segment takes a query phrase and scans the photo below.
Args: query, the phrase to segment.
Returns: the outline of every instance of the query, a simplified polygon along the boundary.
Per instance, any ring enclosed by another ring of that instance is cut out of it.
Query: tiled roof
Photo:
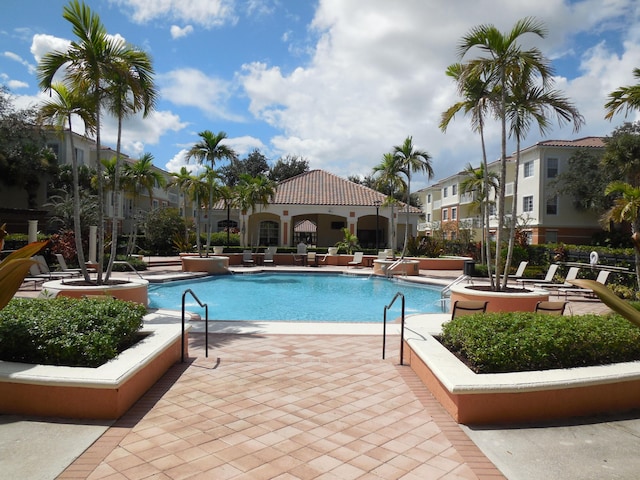
[[[605,148],[604,137],[585,137],[580,139],[572,140],[548,140],[540,142],[536,145],[544,146],[563,147],[593,148]]]
[[[355,183],[323,170],[312,170],[285,180],[279,183],[275,197],[271,204],[308,205],[353,206],[374,206],[376,200],[383,204],[386,199],[385,195],[373,189]],[[411,207],[411,211],[415,213],[421,213],[420,209]]]

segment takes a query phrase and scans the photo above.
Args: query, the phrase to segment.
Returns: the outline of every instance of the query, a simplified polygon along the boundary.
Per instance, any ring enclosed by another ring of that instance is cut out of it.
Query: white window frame
[[[457,207],[452,207],[451,210],[451,220],[453,221],[457,220]]]
[[[457,195],[457,184],[453,184],[455,185],[452,185],[452,194],[453,196]]]
[[[449,213],[448,209],[443,209],[442,212],[442,221],[448,221],[448,213]]]
[[[555,195],[554,196],[547,199],[546,204],[546,210],[545,210],[547,215],[558,215],[558,197],[559,196]],[[551,212],[549,211],[550,207],[554,207],[555,208],[555,212]]]
[[[448,197],[448,187],[444,187],[443,190],[443,196],[444,198]]]
[[[534,174],[534,163],[533,161],[529,161],[525,163],[523,167],[523,177],[526,178],[532,177]]]
[[[533,212],[534,208],[534,200],[533,195],[529,195],[527,196],[523,196],[522,199],[523,200],[522,207],[523,213],[526,213]]]
[[[547,178],[556,178],[559,172],[559,163],[558,158],[549,158],[547,159],[547,163],[546,174]],[[554,168],[552,165],[555,164]]]

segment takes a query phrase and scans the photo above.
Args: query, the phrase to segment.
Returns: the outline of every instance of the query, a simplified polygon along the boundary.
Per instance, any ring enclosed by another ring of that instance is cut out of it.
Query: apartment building
[[[507,173],[505,214],[510,216],[515,204],[518,221],[532,244],[564,242],[578,244],[589,242],[593,234],[601,230],[596,213],[575,210],[571,196],[556,193],[553,183],[557,176],[568,168],[568,161],[575,152],[581,149],[594,150],[601,154],[604,150],[603,137],[586,137],[575,140],[546,140],[521,150],[517,198],[514,198],[515,154],[507,158]],[[476,240],[481,238],[482,220],[476,193],[461,193],[461,185],[467,177],[463,171],[440,180],[417,192],[422,203],[425,219],[418,227],[420,234],[431,235],[436,231],[442,231],[447,239],[456,239],[462,229],[471,229]],[[494,236],[498,222],[494,196],[490,205],[490,233]],[[499,173],[500,161],[489,163],[489,171]]]

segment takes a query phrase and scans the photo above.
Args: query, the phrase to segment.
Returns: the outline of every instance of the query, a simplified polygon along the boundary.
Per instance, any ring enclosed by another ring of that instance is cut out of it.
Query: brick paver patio
[[[398,366],[397,345],[387,345],[387,360],[381,360],[381,338],[371,336],[211,335],[209,359],[204,357],[204,334],[194,334],[190,340],[190,361],[173,367],[137,404],[60,475],[60,479],[82,478],[95,479],[377,479],[449,479],[504,478],[438,403],[409,368]]]

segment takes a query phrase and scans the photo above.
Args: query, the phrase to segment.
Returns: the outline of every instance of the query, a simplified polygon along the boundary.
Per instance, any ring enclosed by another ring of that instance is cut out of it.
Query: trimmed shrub
[[[444,324],[441,343],[466,362],[472,370],[478,373],[496,373],[581,367],[640,360],[640,329],[619,315],[606,315],[553,316],[526,312],[505,312],[461,316]]]
[[[135,343],[147,309],[139,304],[117,300],[74,299],[64,297],[52,299],[22,299],[14,298],[4,309],[0,310],[0,360],[37,364],[91,367],[96,367],[114,358],[117,354]]]

